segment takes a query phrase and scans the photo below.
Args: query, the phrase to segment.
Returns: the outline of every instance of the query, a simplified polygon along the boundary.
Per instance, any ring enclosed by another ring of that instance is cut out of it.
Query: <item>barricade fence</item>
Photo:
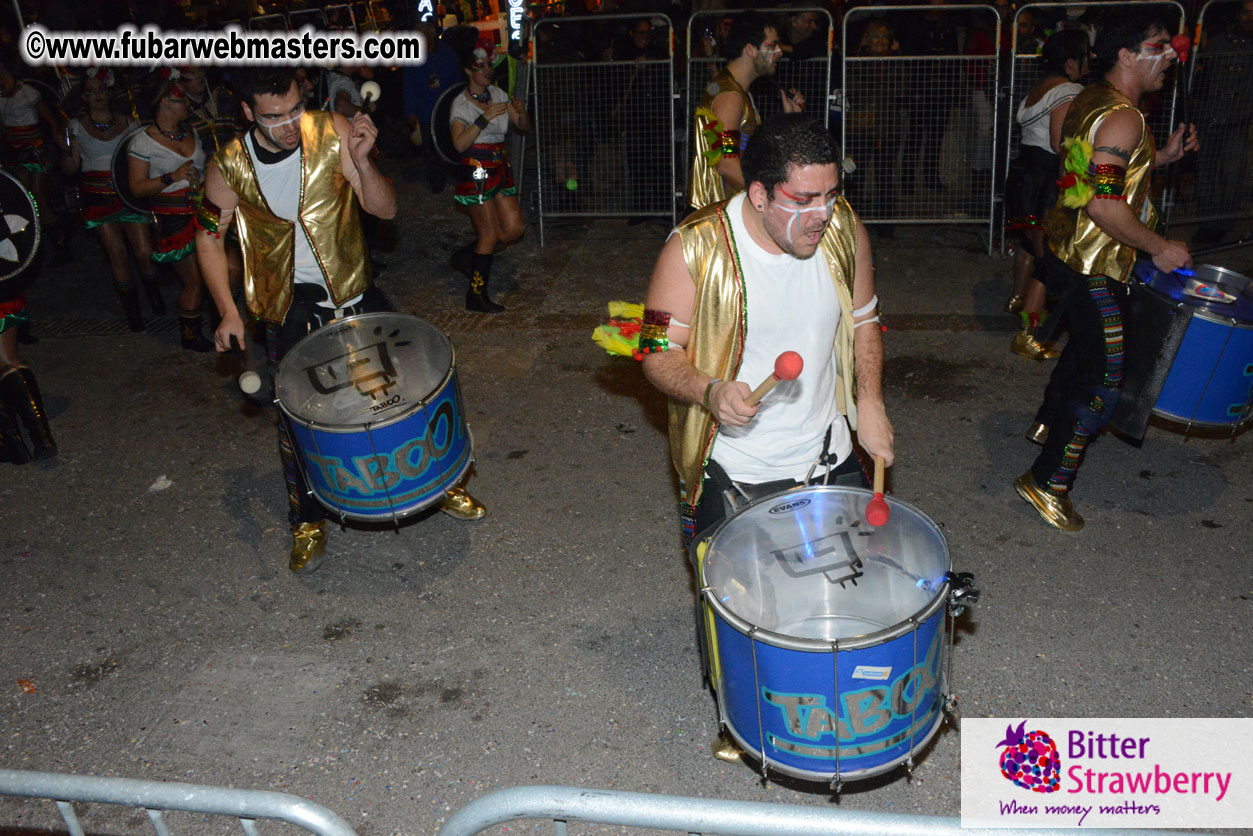
[[[567,18],[539,21],[533,29],[535,105],[534,131],[538,162],[538,201],[542,244],[545,219],[554,217],[659,216],[674,219],[674,204],[671,195],[675,181],[673,27],[664,15],[606,15],[593,18]]]
[[[1195,30],[1200,33],[1189,68],[1188,105],[1191,120],[1197,124],[1201,146],[1199,153],[1187,160],[1169,220],[1179,223],[1202,222],[1211,227],[1213,221],[1253,216],[1253,156],[1249,152],[1253,122],[1253,7],[1242,0],[1209,0],[1201,10]],[[1216,243],[1218,239],[1203,228],[1201,234],[1206,243]]]
[[[1178,33],[1188,29],[1180,0],[1097,0],[1081,3],[1031,3],[1003,22],[995,7],[984,5],[916,5],[860,7],[849,10],[837,34],[829,12],[811,7],[768,11],[784,38],[794,15],[811,15],[816,24],[799,57],[780,58],[774,74],[757,80],[749,91],[763,120],[783,109],[779,89],[798,89],[806,99],[806,111],[828,126],[853,164],[846,178],[847,195],[860,216],[870,224],[971,224],[985,227],[988,251],[1001,236],[1006,172],[1019,151],[1018,107],[1045,74],[1040,49],[1046,33],[1076,27],[1093,36],[1105,7],[1154,9]],[[694,153],[694,114],[714,75],[726,64],[719,51],[739,11],[697,12],[688,20],[682,52],[675,56],[670,19],[661,15],[548,18],[536,23],[534,90],[541,241],[545,218],[564,216],[674,216],[687,211],[683,201]],[[1240,25],[1245,0],[1208,0],[1198,18],[1199,41],[1190,60],[1191,114],[1201,134],[1202,151],[1158,174],[1154,198],[1167,224],[1253,217],[1253,155],[1248,153],[1253,112],[1253,23]],[[1180,102],[1173,71],[1163,88],[1142,103],[1159,146],[1169,136]],[[614,58],[613,41],[628,38],[630,25],[645,18],[652,25],[651,43],[659,49],[636,62]]]

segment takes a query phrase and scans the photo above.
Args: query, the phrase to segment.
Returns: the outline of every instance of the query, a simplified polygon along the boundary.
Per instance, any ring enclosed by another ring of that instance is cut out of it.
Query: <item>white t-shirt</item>
[[[0,93],[0,115],[5,126],[12,127],[23,127],[35,124],[39,121],[39,114],[36,106],[41,99],[40,93],[33,87],[19,82],[12,96],[5,96]]]
[[[727,209],[744,276],[747,305],[747,329],[742,363],[737,379],[754,388],[773,373],[777,356],[784,351],[797,351],[804,361],[802,374],[794,381],[780,381],[762,401],[758,415],[745,427],[721,426],[711,454],[733,480],[754,483],[786,479],[803,480],[822,451],[826,430],[832,427],[831,452],[841,462],[853,451],[847,421],[837,412],[834,342],[841,315],[839,300],[825,257],[819,252],[804,261],[787,254],[769,254],[751,238],[743,219],[745,193],[740,193],[729,201]]]
[[[148,177],[158,178],[167,173],[172,173],[190,161],[195,169],[202,174],[205,166],[205,155],[199,142],[195,143],[193,155],[189,158],[170,149],[153,138],[147,131],[143,130],[137,133],[128,146],[128,155],[148,162],[149,168]],[[190,186],[189,181],[180,179],[163,188],[162,193],[173,192]]]
[[[487,127],[481,131],[475,141],[476,144],[492,144],[504,142],[509,126],[508,112],[507,111],[489,122]],[[456,98],[450,109],[450,120],[459,121],[467,125],[471,124],[484,112],[467,98],[467,94],[463,93]],[[508,96],[501,88],[489,85],[488,90],[493,103],[508,102]]]
[[[326,290],[329,301],[330,293],[306,232],[298,217],[302,184],[301,150],[297,149],[276,163],[268,164],[262,162],[257,152],[253,133],[250,129],[245,135],[245,143],[257,175],[259,188],[268,205],[277,217],[293,222],[295,228],[294,241],[294,283],[315,284]],[[360,300],[359,296],[344,303],[344,307],[348,307]],[[318,303],[324,307],[334,308],[333,303],[327,301]]]
[[[1039,100],[1028,108],[1025,98],[1018,109],[1017,120],[1021,127],[1021,144],[1039,147],[1052,152],[1049,115],[1057,107],[1073,100],[1083,89],[1082,85],[1072,82],[1064,82],[1047,91]]]
[[[71,137],[79,145],[81,168],[83,172],[96,171],[107,171],[111,170],[113,156],[119,144],[140,128],[138,123],[131,123],[127,128],[110,140],[99,140],[85,128],[81,119],[74,119],[69,122],[68,127]]]

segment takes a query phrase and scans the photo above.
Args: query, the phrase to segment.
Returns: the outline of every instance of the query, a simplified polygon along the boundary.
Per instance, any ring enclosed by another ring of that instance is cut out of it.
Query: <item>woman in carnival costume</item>
[[[155,123],[136,135],[128,145],[130,190],[138,198],[149,198],[157,223],[157,239],[152,258],[156,263],[171,264],[183,285],[178,299],[181,343],[184,349],[201,352],[213,351],[213,345],[201,332],[201,309],[204,285],[194,253],[195,249],[194,215],[200,202],[205,156],[196,134],[188,125],[189,108],[186,94],[179,84],[178,70],[163,68],[151,74],[145,83],[145,101],[152,108]]]
[[[455,189],[455,200],[467,208],[477,237],[467,270],[470,279],[466,297],[466,308],[471,311],[495,313],[505,309],[491,299],[488,292],[494,251],[498,245],[507,245],[518,240],[524,232],[524,223],[510,164],[505,154],[504,141],[510,125],[523,133],[530,129],[530,119],[522,102],[510,98],[504,90],[491,84],[492,64],[486,50],[478,45],[460,55],[462,68],[467,78],[467,89],[451,106],[450,131],[454,147],[461,156],[460,174]]]
[[[134,254],[145,294],[155,316],[166,312],[152,255],[153,246],[149,226],[151,216],[128,208],[120,199],[113,180],[112,161],[117,147],[136,130],[137,123],[127,115],[116,113],[111,106],[111,92],[115,84],[114,72],[106,69],[89,69],[81,83],[82,113],[68,123],[69,147],[60,164],[68,175],[80,170],[81,211],[87,229],[93,231],[107,258],[116,290],[132,331],[141,331],[144,326],[138,292],[130,267],[130,253]]]
[[[61,135],[61,120],[43,100],[38,90],[14,77],[11,72],[18,64],[11,58],[0,59],[0,119],[3,123],[4,139],[6,147],[5,164],[35,199],[43,227],[52,227],[56,220],[49,210],[48,196],[49,186],[49,173],[52,169],[55,153],[52,144],[45,138]]]
[[[1006,305],[1007,312],[1020,314],[1023,325],[1012,340],[1011,351],[1022,356],[1039,360],[1056,358],[1060,352],[1039,342],[1035,334],[1045,315],[1046,293],[1044,284],[1034,276],[1037,260],[1044,257],[1045,233],[1041,222],[1046,212],[1053,207],[1058,197],[1059,151],[1063,123],[1071,103],[1084,86],[1078,81],[1088,73],[1090,45],[1087,33],[1077,28],[1054,33],[1044,45],[1042,55],[1045,75],[1022,102],[1016,116],[1021,129],[1020,152],[1010,169],[1006,185],[1007,229],[1021,231],[1023,239],[1015,257],[1013,294]]]

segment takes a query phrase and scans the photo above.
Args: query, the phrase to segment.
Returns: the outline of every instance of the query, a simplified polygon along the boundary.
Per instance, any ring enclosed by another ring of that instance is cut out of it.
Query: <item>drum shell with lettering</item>
[[[782,773],[811,780],[857,780],[890,771],[926,745],[943,720],[944,623],[950,563],[946,542],[934,523],[910,505],[887,497],[892,516],[888,526],[876,530],[864,524],[864,510],[874,494],[862,489],[825,486],[796,489],[746,505],[714,531],[699,556],[705,652],[723,723],[741,746]],[[860,578],[838,582],[848,567],[823,570],[824,562],[858,555],[864,570]],[[807,500],[807,506],[790,511],[787,507]]]
[[[402,518],[439,502],[447,490],[461,481],[472,462],[472,439],[465,419],[452,346],[440,331],[417,317],[388,313],[371,313],[345,318],[309,335],[294,346],[281,363],[275,391],[309,487],[315,498],[331,511],[346,518],[377,521]],[[348,356],[368,358],[379,337],[394,332],[405,338],[395,349],[396,387],[366,399],[356,387],[342,384],[343,373],[333,377],[337,404],[330,404],[327,391],[309,395],[310,368],[326,367],[333,360],[320,362],[318,358],[339,358],[349,343]],[[361,399],[362,414],[347,414],[356,408],[354,397]]]

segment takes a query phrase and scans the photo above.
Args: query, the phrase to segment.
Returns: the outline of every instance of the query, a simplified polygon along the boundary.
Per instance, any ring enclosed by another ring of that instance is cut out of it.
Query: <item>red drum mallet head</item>
[[[1178,34],[1171,38],[1171,46],[1177,55],[1178,59],[1181,64],[1186,64],[1192,43],[1190,38],[1186,35]]]

